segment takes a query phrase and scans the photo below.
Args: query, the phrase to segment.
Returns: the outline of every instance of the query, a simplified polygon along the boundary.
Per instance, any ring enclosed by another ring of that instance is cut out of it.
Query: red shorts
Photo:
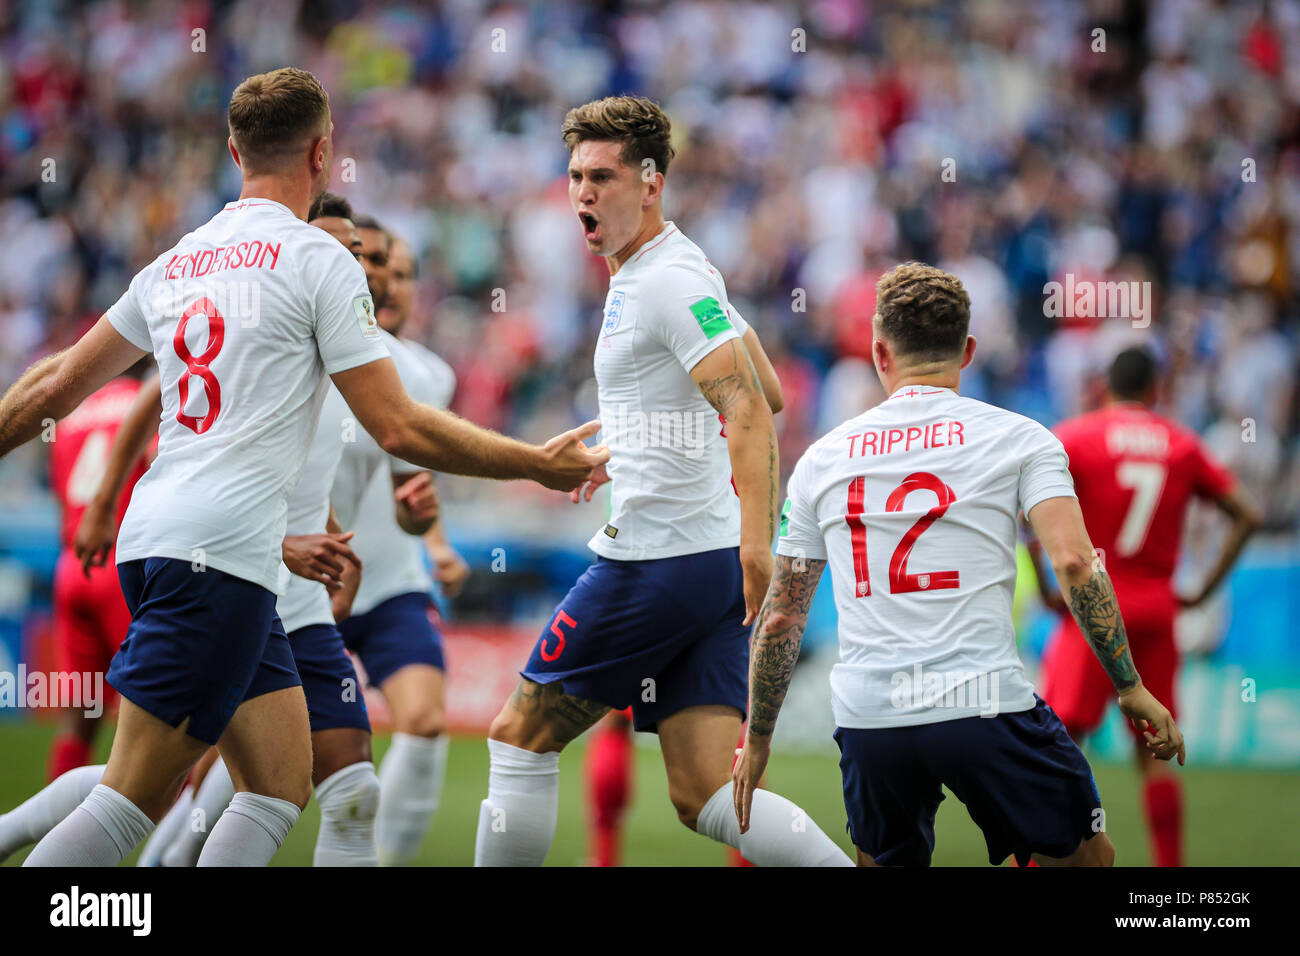
[[[66,672],[106,673],[110,662],[126,636],[132,618],[122,593],[112,553],[106,566],[91,569],[90,578],[86,578],[74,553],[65,550],[60,556],[55,572],[53,628],[58,670]],[[116,700],[116,693],[105,683],[104,700],[106,706]]]
[[[1057,714],[1073,736],[1078,737],[1095,730],[1102,721],[1107,707],[1117,696],[1112,683],[1072,617],[1067,617],[1059,625],[1044,657],[1041,695]],[[1144,685],[1176,718],[1177,710],[1174,694],[1178,657],[1174,636],[1175,602],[1167,584],[1126,585],[1116,582],[1116,590],[1134,663]],[[1126,721],[1130,731],[1138,741],[1143,740],[1142,733]]]

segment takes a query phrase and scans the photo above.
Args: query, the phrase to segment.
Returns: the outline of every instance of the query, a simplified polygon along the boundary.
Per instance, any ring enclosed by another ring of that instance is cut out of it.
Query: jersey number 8
[[[225,321],[211,299],[205,297],[197,300],[184,311],[174,334],[173,343],[177,356],[187,365],[178,382],[180,406],[177,415],[177,422],[200,435],[210,429],[220,413],[221,395],[219,382],[209,366],[222,349],[224,343]],[[190,319],[199,314],[206,315],[208,326],[208,344],[197,357],[191,353],[185,341],[185,332]],[[209,410],[200,418],[186,414],[185,409],[189,395],[190,377],[198,377],[203,384]]]

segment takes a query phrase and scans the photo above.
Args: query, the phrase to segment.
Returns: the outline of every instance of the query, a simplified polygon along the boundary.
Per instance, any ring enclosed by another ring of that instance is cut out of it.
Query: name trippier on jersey
[[[647,413],[622,403],[602,405],[601,412],[602,429],[605,435],[618,437],[620,447],[629,450],[652,448],[683,449],[686,458],[697,459],[704,455],[710,441],[721,433],[721,425],[717,411],[652,411]]]
[[[856,433],[846,436],[849,445],[848,458],[872,456],[965,444],[964,427],[962,422],[957,420],[941,420],[926,426],[911,426],[904,428],[885,428]]]
[[[56,893],[51,896],[50,926],[65,928],[94,927],[130,927],[134,936],[148,936],[151,932],[152,895],[147,892],[90,892],[82,893],[78,885],[73,885],[68,893]]]
[[[979,709],[979,717],[993,717],[999,713],[1000,695],[1000,673],[996,671],[950,670],[928,668],[917,662],[910,671],[896,671],[891,676],[890,704],[894,709],[941,708]]]

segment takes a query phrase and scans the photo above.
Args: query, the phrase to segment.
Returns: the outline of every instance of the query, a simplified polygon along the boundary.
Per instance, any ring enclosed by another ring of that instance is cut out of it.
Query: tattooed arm
[[[749,720],[743,750],[733,769],[733,796],[741,833],[747,832],[752,798],[769,760],[771,740],[778,714],[786,695],[798,656],[810,606],[826,561],[778,555],[773,579],[758,617],[751,649]]]
[[[772,548],[776,527],[778,472],[777,440],[771,411],[753,364],[742,342],[734,339],[711,351],[691,371],[690,375],[711,405],[724,416],[734,483],[741,505],[741,538],[740,553],[743,570],[747,625],[755,619],[772,574]]]
[[[1112,584],[1091,544],[1077,499],[1070,497],[1056,497],[1039,502],[1027,516],[1035,534],[1041,542],[1052,564],[1070,610],[1119,695],[1119,707],[1141,729],[1152,728],[1146,734],[1148,746],[1157,757],[1167,760],[1177,754],[1180,765],[1185,760],[1182,736],[1167,709],[1144,688],[1134,665],[1122,617]]]

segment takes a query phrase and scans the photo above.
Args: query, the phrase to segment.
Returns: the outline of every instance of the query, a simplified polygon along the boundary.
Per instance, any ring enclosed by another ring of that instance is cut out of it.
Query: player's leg
[[[375,826],[375,840],[381,865],[400,865],[413,859],[430,828],[439,803],[445,773],[448,744],[444,719],[445,671],[441,632],[433,619],[434,613],[427,594],[418,592],[395,595],[364,614],[344,622],[343,631],[348,647],[360,657],[371,683],[382,691],[393,721],[392,742],[379,767],[379,808]]]
[[[207,810],[213,800],[196,805],[196,801],[213,765],[220,759],[215,747],[210,747],[192,769],[179,796],[147,841],[137,861],[139,867],[172,866],[194,866],[208,831],[208,821],[216,818]],[[185,855],[170,863],[163,862],[168,853],[181,851],[172,849],[191,840],[197,841],[192,850],[184,851]],[[217,808],[217,815],[224,810],[233,790]]]
[[[658,719],[657,726],[668,779],[669,795],[680,821],[689,828],[740,851],[745,858],[760,866],[852,866],[847,856],[798,806],[768,790],[756,790],[752,806],[750,830],[742,835],[735,814],[730,773],[743,714],[729,705],[696,705]]]
[[[189,720],[173,727],[129,700],[122,699],[111,755],[100,783],[92,789],[83,802],[45,836],[25,861],[24,866],[113,866],[120,862],[152,829],[170,807],[192,765],[207,746],[187,733]]]
[[[313,625],[295,630],[289,637],[308,706],[313,756],[312,779],[322,815],[313,860],[315,866],[377,866],[375,823],[380,801],[380,784],[372,759],[370,724],[356,670],[347,654],[339,631],[331,625]]]
[[[66,551],[61,554],[55,572],[53,602],[53,633],[58,671],[66,673],[90,675],[104,673],[130,621],[115,578],[112,582],[121,615],[92,598],[103,589],[94,585],[113,569],[95,568],[90,581],[86,579],[74,554]],[[59,731],[52,742],[47,763],[47,780],[52,781],[73,768],[88,764],[100,719],[86,715],[85,709],[66,709],[59,716]],[[102,637],[106,630],[121,627],[110,649]]]
[[[594,867],[618,866],[623,816],[630,797],[634,758],[630,710],[610,713],[601,721],[590,739],[584,765],[587,787],[588,811],[591,824],[591,844],[589,855]]]
[[[310,797],[312,752],[307,706],[301,686],[289,686],[247,699],[238,708],[217,745],[234,782],[235,793],[223,815],[213,827],[198,861],[198,866],[259,866],[268,864],[294,824]]]
[[[1142,805],[1150,839],[1151,864],[1156,866],[1170,867],[1183,866],[1183,842],[1184,808],[1181,781],[1172,762],[1157,760],[1146,747],[1142,732],[1128,724],[1135,740],[1135,755],[1142,783]],[[1176,677],[1178,665],[1178,653],[1174,635],[1174,611],[1152,600],[1142,611],[1125,617],[1135,666],[1148,690],[1176,717]]]
[[[413,663],[402,667],[379,685],[391,714],[393,725],[392,742],[381,763],[379,772],[380,794],[376,833],[381,865],[397,865],[409,862],[414,856],[432,825],[440,800],[445,775],[448,746],[444,716],[445,682],[443,669],[427,663]]]
[[[542,684],[524,678],[491,724],[488,741],[490,759],[489,794],[481,805],[476,841],[475,866],[540,866],[549,850],[557,824],[559,754],[563,747],[596,723],[609,709],[608,705],[567,694],[559,681]]]
[[[161,853],[159,865],[171,868],[184,868],[196,866],[207,840],[222,817],[234,796],[235,786],[230,772],[217,748],[209,749],[190,775],[192,795],[184,826],[177,828],[174,837]]]
[[[79,766],[65,772],[36,794],[9,812],[0,815],[0,863],[17,850],[40,840],[55,826],[75,810],[101,780],[106,765]]]

